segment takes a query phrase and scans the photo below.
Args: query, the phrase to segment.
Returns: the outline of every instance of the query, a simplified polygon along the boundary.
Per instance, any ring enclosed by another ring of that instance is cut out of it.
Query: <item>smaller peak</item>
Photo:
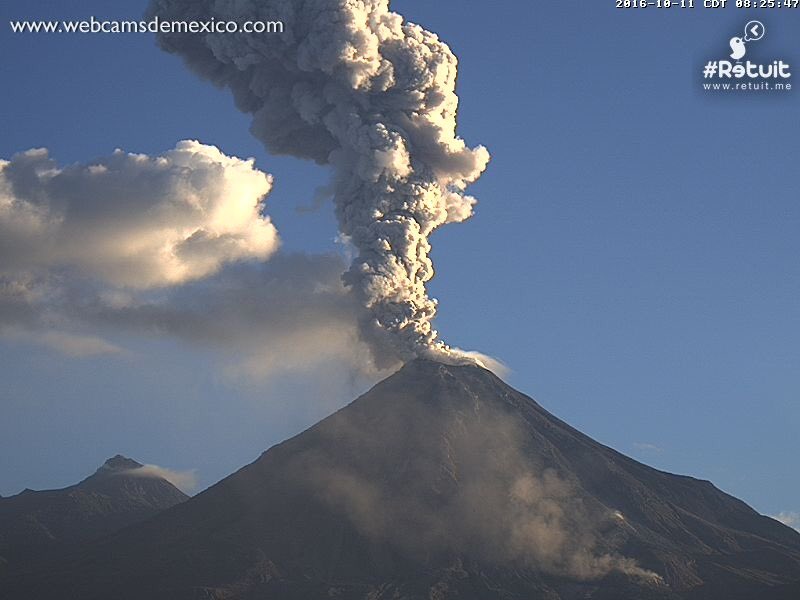
[[[119,454],[118,454],[113,457],[108,459],[98,470],[98,472],[115,472],[124,471],[141,468],[144,466],[143,465],[134,460]]]

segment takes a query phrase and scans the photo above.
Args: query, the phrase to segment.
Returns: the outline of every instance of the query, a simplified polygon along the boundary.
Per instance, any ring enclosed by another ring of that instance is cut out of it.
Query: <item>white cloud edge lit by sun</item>
[[[3,253],[0,257],[0,274],[11,277],[51,274],[63,269],[102,281],[105,285],[119,289],[150,289],[177,285],[216,273],[226,264],[247,259],[266,260],[278,250],[278,233],[268,216],[263,214],[264,200],[272,188],[272,176],[255,168],[253,159],[244,160],[223,154],[217,147],[183,139],[174,148],[155,156],[118,151],[89,163],[58,166],[45,149],[32,149],[0,162],[0,231],[3,237]]]
[[[792,511],[783,511],[771,517],[782,523],[787,526],[792,528],[800,532],[800,513]]]
[[[189,494],[197,489],[197,470],[193,469],[180,471],[166,468],[152,464],[146,464],[141,467],[128,470],[123,473],[128,476],[151,478],[161,478],[167,481],[185,493]]]
[[[91,358],[110,355],[123,356],[130,356],[129,351],[109,341],[94,335],[81,334],[64,331],[49,331],[45,332],[31,331],[17,327],[0,328],[0,338],[6,338],[10,340],[42,347],[67,357],[77,359]]]

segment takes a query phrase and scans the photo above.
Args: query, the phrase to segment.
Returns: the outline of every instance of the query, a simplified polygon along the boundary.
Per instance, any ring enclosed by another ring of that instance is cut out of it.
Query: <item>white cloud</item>
[[[46,347],[66,356],[74,358],[82,358],[113,354],[125,354],[125,350],[97,336],[55,331],[39,333],[35,332],[20,331],[17,335],[25,341]]]
[[[125,476],[131,476],[155,478],[161,478],[166,480],[185,493],[190,493],[196,490],[197,484],[196,469],[188,470],[178,471],[150,464],[146,464],[139,468],[124,471]]]
[[[4,274],[19,277],[61,269],[94,278],[114,287],[151,288],[183,283],[213,274],[228,263],[245,259],[266,259],[275,252],[279,244],[277,232],[269,218],[261,214],[263,200],[273,184],[270,176],[254,168],[254,162],[224,155],[218,148],[187,140],[159,156],[126,153],[119,150],[94,162],[59,167],[44,148],[16,154],[10,161],[0,161],[0,269]]]

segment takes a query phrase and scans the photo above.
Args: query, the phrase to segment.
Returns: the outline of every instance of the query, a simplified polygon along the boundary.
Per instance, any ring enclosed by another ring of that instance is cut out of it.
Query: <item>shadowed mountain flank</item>
[[[189,497],[163,478],[152,476],[140,462],[118,455],[109,459],[93,474],[77,484],[58,490],[35,491],[27,489],[17,495],[0,499],[0,555],[10,565],[43,559],[50,555],[60,556],[71,546],[82,545],[146,519],[185,500]]]
[[[795,598],[800,574],[800,535],[703,481],[654,470],[588,438],[482,368],[415,360],[343,409],[299,435],[266,451],[259,459],[195,497],[143,523],[96,542],[37,576],[12,578],[2,599],[26,594],[36,598],[263,599],[465,599],[630,600],[758,598],[772,600]]]

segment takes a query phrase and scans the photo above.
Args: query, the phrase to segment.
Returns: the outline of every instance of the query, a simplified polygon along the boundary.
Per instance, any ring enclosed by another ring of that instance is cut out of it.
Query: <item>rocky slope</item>
[[[128,525],[142,521],[189,498],[164,478],[142,475],[143,464],[119,455],[108,460],[93,474],[79,483],[63,489],[42,491],[26,490],[15,496],[0,498],[0,555],[7,565],[23,564],[66,552],[70,546],[82,545],[114,532]]]

